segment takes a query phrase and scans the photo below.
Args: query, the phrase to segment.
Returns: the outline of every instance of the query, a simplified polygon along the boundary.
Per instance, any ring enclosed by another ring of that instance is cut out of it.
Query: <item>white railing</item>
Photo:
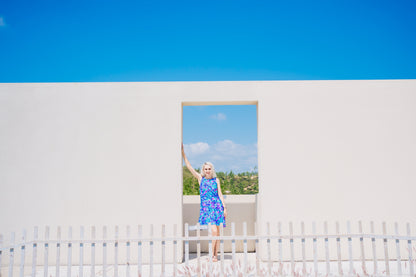
[[[329,226],[325,221],[322,225],[322,232],[317,232],[317,224],[311,223],[311,232],[306,232],[305,224],[301,222],[298,229],[294,228],[294,224],[266,224],[262,233],[258,225],[254,235],[247,235],[247,224],[243,223],[243,234],[237,235],[235,231],[235,224],[231,223],[231,235],[224,236],[224,228],[220,227],[220,237],[212,237],[210,227],[205,231],[198,225],[191,226],[184,224],[184,235],[178,235],[176,224],[168,233],[165,225],[160,226],[160,236],[155,236],[153,224],[148,227],[148,235],[143,235],[143,226],[139,225],[133,236],[128,225],[124,236],[120,236],[119,227],[115,226],[113,235],[108,237],[108,228],[104,226],[102,230],[102,237],[98,239],[96,235],[96,227],[92,227],[89,238],[85,238],[85,228],[81,227],[77,238],[73,238],[72,227],[69,227],[65,239],[62,238],[61,227],[57,227],[55,238],[50,236],[50,228],[46,227],[43,239],[39,239],[38,228],[34,229],[33,238],[29,239],[26,230],[22,232],[21,240],[17,241],[13,232],[7,242],[0,234],[0,276],[29,276],[60,277],[65,275],[69,277],[100,276],[181,276],[343,276],[415,276],[415,263],[414,254],[416,237],[411,236],[410,224],[405,225],[406,235],[399,235],[399,224],[394,224],[394,234],[389,233],[386,222],[381,225],[382,233],[375,233],[374,223],[370,223],[370,232],[364,232],[362,223],[358,222],[358,233],[351,232],[351,225],[348,221],[343,233],[338,222],[333,225],[335,232],[329,232]],[[220,239],[219,260],[218,264],[212,261],[212,239]],[[253,253],[247,253],[247,241],[254,241],[257,251]],[[201,243],[208,243],[208,257],[201,252]],[[236,243],[243,243],[243,250],[241,254],[236,252]],[[196,243],[196,253],[192,254],[189,250],[190,243]],[[226,253],[223,246],[231,243],[231,251]],[[283,232],[284,227],[288,227],[288,232]],[[88,249],[91,255],[84,255]],[[18,254],[21,262],[16,262]],[[109,256],[110,252],[112,257],[110,262]]]

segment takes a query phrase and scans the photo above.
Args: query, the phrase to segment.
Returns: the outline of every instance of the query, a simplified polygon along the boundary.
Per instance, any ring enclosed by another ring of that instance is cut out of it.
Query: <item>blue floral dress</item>
[[[208,225],[208,223],[219,226],[222,222],[225,228],[225,223],[224,210],[223,206],[218,194],[218,186],[216,178],[211,179],[207,179],[203,177],[200,184],[200,212],[199,223],[202,225]]]

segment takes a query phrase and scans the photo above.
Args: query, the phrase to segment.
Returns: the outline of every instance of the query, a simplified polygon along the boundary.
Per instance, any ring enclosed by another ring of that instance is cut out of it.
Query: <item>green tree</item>
[[[235,175],[231,170],[229,173],[225,172],[217,172],[217,178],[220,180],[222,192],[224,194],[255,194],[259,192],[258,185],[258,175],[256,171],[248,172],[242,172]],[[183,168],[183,195],[199,195],[199,185],[197,180],[188,170],[185,165]],[[199,169],[196,170],[199,171]]]

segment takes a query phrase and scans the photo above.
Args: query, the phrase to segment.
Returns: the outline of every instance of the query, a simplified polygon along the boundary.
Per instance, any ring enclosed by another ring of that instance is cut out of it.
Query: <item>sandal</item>
[[[213,262],[218,262],[217,256],[213,256],[212,259]]]

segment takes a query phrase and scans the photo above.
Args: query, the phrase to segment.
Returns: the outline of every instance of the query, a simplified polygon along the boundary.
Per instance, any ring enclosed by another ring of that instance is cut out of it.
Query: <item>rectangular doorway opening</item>
[[[259,191],[258,158],[257,148],[258,136],[258,101],[245,101],[243,102],[182,102],[182,139],[186,156],[194,169],[199,172],[203,163],[208,161],[213,164],[222,190],[227,208],[226,228],[224,230],[225,235],[230,234],[231,221],[235,223],[236,229],[236,234],[243,234],[243,222],[247,222],[248,234],[254,234],[254,225],[257,215],[257,195]],[[182,160],[183,188],[183,222],[193,226],[198,222],[200,209],[199,181],[189,172]],[[231,249],[231,243],[227,242],[224,247],[226,252]],[[253,241],[249,246],[249,251],[255,251],[255,245]],[[203,251],[208,251],[208,243],[201,245]],[[196,244],[190,244],[190,251],[196,251]],[[243,245],[237,246],[237,251],[243,251]]]

